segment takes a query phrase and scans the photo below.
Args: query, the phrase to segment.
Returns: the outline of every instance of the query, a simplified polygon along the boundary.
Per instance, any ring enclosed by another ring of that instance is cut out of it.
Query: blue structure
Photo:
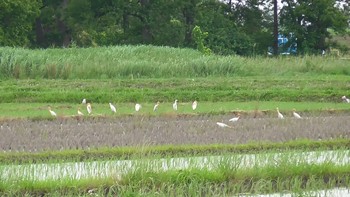
[[[294,54],[294,56],[297,52],[297,45],[294,41],[293,43],[292,41],[294,37],[292,33],[290,33],[289,38],[284,35],[280,34],[278,36],[278,48],[279,54],[284,55],[289,55]],[[273,54],[273,47],[269,47],[268,50],[268,54],[271,55]]]

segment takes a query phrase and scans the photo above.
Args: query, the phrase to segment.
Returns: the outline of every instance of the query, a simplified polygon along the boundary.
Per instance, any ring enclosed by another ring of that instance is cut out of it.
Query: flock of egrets
[[[86,99],[82,99],[82,104],[86,105],[87,114],[90,115],[92,114],[92,107],[90,103],[87,103]],[[220,127],[225,128],[225,127],[229,128],[233,128],[230,126],[222,122],[217,122],[216,124]],[[292,113],[293,117],[297,119],[301,119],[302,117],[297,113],[295,109],[293,109]],[[284,115],[280,112],[278,107],[276,108],[277,114],[277,118],[280,119],[284,119]],[[178,109],[178,100],[176,99],[172,105],[173,110],[177,111]],[[240,118],[240,114],[236,115],[238,116],[232,118],[227,121],[231,122],[237,122]],[[116,107],[111,103],[109,103],[110,110],[114,113],[118,112],[117,111]],[[196,100],[192,102],[192,110],[196,110],[198,105],[198,103]],[[142,106],[141,104],[137,103],[135,105],[135,111],[137,112],[141,110]],[[158,110],[160,103],[159,101],[154,105],[153,110],[155,112]],[[343,102],[350,103],[350,99],[345,96],[340,97],[342,98]],[[52,116],[57,117],[57,114],[50,108],[52,107],[48,107],[49,111]],[[84,113],[78,107],[77,114],[79,116],[84,116]]]
[[[82,104],[86,105],[86,110],[88,115],[91,115],[92,113],[92,108],[91,104],[86,101],[86,99],[82,99]],[[117,108],[111,103],[109,103],[110,110],[114,113],[118,112],[117,111]],[[178,100],[175,100],[172,106],[173,108],[173,110],[177,111],[178,109]],[[141,110],[142,106],[141,104],[137,103],[135,105],[135,111],[137,112]],[[198,102],[195,99],[192,104],[192,110],[196,110]],[[48,107],[48,109],[51,115],[55,117],[57,117],[57,114],[50,108],[52,107]],[[155,112],[158,110],[160,103],[159,101],[154,105],[153,110]],[[80,116],[84,116],[85,114],[81,111],[80,106],[77,111],[77,115]]]

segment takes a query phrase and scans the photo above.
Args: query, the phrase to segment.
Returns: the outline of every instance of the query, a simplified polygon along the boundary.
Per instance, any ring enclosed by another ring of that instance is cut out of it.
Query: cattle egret
[[[237,115],[237,116],[230,119],[229,121],[233,122],[237,122],[240,118],[240,114]]]
[[[116,107],[111,103],[109,103],[110,108],[113,113],[116,113]]]
[[[280,112],[278,107],[276,108],[278,115],[279,120],[280,119],[284,119],[284,117]]]
[[[173,109],[175,110],[179,109],[177,107],[177,104],[178,100],[175,100],[174,104],[173,102]]]
[[[89,115],[92,113],[92,108],[90,103],[87,103],[87,111]]]
[[[298,119],[301,119],[301,116],[297,113],[295,109],[293,109],[293,116]]]
[[[216,124],[220,127],[222,128],[229,127],[227,128],[232,128],[232,127],[226,124],[221,122],[217,122]]]
[[[51,115],[55,117],[58,115],[53,111],[52,112],[51,107],[48,107],[48,109]]]
[[[342,96],[342,100],[347,103],[350,103],[350,99],[345,96]]]
[[[135,103],[135,111],[137,112],[143,107],[141,105],[137,103],[136,105]]]
[[[192,108],[194,111],[197,107],[198,103],[195,99],[195,102],[194,100],[192,104]]]
[[[158,107],[160,103],[159,100],[154,106],[153,111],[157,111]]]
[[[86,100],[85,97],[82,101],[82,104],[86,104]]]
[[[79,116],[84,116],[84,115],[80,110],[80,108],[78,108],[77,112]]]

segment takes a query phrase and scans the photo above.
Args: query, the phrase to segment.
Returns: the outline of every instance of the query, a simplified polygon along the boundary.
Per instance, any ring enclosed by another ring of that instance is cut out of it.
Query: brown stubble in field
[[[117,118],[90,118],[81,120],[69,119],[48,121],[14,120],[1,123],[0,134],[0,149],[6,151],[35,151],[69,149],[83,149],[99,147],[136,146],[174,144],[172,145],[189,144],[242,144],[254,141],[277,142],[288,141],[298,139],[327,139],[341,137],[350,138],[350,131],[349,116],[345,114],[331,115],[329,114],[324,116],[310,117],[299,119],[295,119],[291,117],[281,120],[271,116],[260,118],[253,118],[250,116],[243,116],[238,122],[232,123],[228,121],[232,116],[226,115],[177,116],[165,117],[132,116]],[[234,128],[221,128],[216,125],[217,121],[224,122]]]

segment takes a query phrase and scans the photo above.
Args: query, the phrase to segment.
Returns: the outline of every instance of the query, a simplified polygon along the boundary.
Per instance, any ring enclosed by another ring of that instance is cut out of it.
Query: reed
[[[41,49],[29,49],[4,47],[0,48],[0,79],[13,78],[25,79],[29,78],[36,79],[101,79],[126,78],[139,78],[198,77],[221,76],[233,77],[236,76],[292,76],[305,73],[318,75],[323,74],[346,75],[350,75],[350,69],[346,60],[337,59],[333,57],[306,56],[298,57],[291,56],[275,58],[259,57],[250,58],[235,56],[204,55],[197,51],[190,49],[183,49],[166,47],[146,46],[141,45],[139,46],[120,46],[91,48]]]

